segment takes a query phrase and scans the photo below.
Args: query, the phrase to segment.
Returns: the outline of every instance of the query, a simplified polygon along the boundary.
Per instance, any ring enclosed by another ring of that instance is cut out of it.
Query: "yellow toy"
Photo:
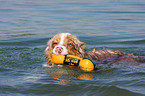
[[[63,64],[73,66],[79,66],[82,70],[87,71],[93,71],[96,67],[94,63],[92,61],[88,59],[84,59],[73,55],[58,55],[52,54],[51,62],[57,64]]]

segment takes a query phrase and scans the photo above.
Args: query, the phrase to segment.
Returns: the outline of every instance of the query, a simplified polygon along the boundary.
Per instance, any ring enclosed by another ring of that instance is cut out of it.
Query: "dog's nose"
[[[64,55],[68,54],[68,51],[66,47],[64,46],[60,46],[62,45],[58,46],[60,45],[56,46],[54,47],[56,48],[54,48],[52,53],[55,54],[60,55]]]
[[[56,47],[55,52],[59,54],[61,54],[63,50],[63,48],[61,47]]]

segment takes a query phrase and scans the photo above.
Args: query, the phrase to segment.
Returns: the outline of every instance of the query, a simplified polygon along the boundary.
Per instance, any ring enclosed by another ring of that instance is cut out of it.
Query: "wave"
[[[125,41],[119,43],[128,44],[145,44],[145,39],[141,40],[137,40]]]
[[[2,40],[0,41],[0,45],[1,47],[6,46],[12,46],[10,47],[15,46],[33,46],[46,45],[47,41],[51,38],[47,37],[45,38],[37,37],[33,37],[29,38],[18,38],[14,39]]]

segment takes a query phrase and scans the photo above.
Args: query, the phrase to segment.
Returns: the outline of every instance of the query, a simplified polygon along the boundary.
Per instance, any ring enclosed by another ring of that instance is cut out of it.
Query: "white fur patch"
[[[64,43],[64,41],[67,35],[72,35],[69,33],[61,33],[60,36],[61,36],[60,39],[61,39],[59,44],[57,45],[63,45]]]
[[[66,39],[67,35],[72,35],[69,33],[61,33],[60,36],[60,41],[58,45],[54,47],[56,48],[53,49],[53,54],[57,54],[58,55],[57,51],[56,53],[55,51],[57,47],[62,47],[63,51],[62,51],[61,55],[65,55],[68,54],[68,51],[66,47],[62,45],[64,45],[64,40]]]

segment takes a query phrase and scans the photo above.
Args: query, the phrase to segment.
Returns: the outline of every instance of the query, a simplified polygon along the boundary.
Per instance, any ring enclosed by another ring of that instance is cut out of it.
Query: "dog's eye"
[[[53,44],[55,45],[59,43],[55,42]]]
[[[73,45],[70,43],[67,45],[71,47]]]

